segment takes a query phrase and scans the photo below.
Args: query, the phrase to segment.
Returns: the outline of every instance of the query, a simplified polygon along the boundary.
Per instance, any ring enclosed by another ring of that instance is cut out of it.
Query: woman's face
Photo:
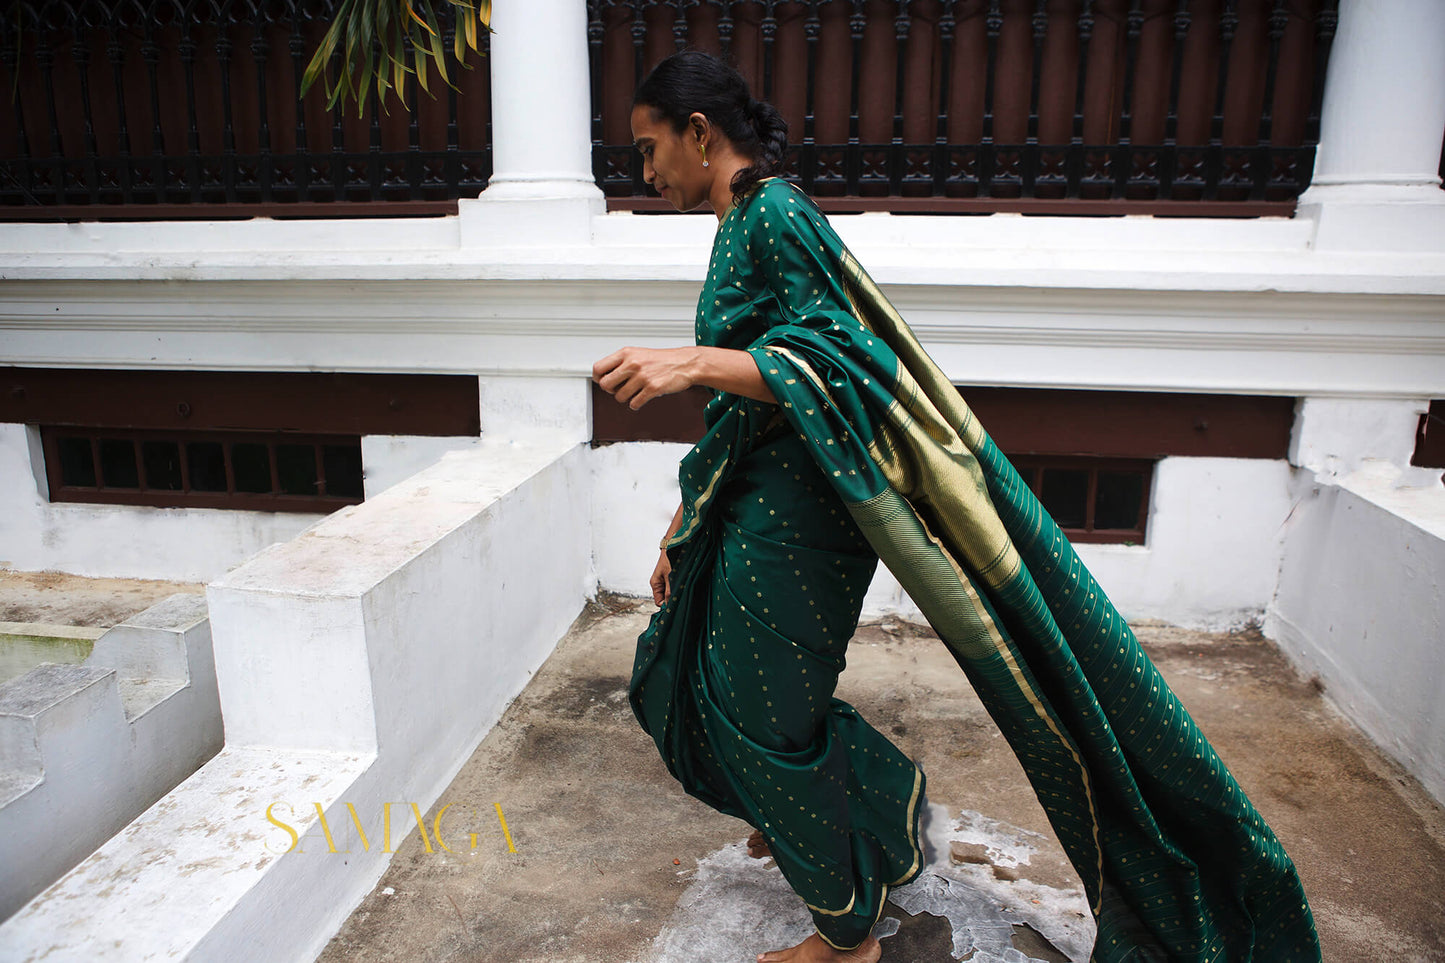
[[[712,182],[711,169],[703,167],[697,131],[690,125],[680,134],[650,106],[638,104],[631,113],[631,126],[635,145],[643,157],[644,180],[652,186],[679,211],[690,211],[708,201]]]

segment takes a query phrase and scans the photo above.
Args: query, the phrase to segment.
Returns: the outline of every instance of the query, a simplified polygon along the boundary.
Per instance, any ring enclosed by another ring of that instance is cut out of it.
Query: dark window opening
[[[322,512],[363,501],[363,481],[360,436],[309,435],[275,432],[194,432],[42,426],[41,434],[52,501],[156,506]]]
[[[1412,465],[1430,468],[1445,468],[1445,399],[1431,400],[1427,413],[1421,415],[1417,428],[1415,449],[1411,461]]]
[[[1065,535],[1073,542],[1144,544],[1148,517],[1148,500],[1154,464],[1152,460],[1010,455],[1009,459]]]

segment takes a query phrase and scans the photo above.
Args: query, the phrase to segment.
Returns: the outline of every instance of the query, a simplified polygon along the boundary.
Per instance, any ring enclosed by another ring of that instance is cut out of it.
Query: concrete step
[[[0,866],[0,920],[11,914],[218,752],[223,736],[204,596],[175,595],[105,632],[96,642],[90,657],[82,664],[44,663],[0,685]],[[26,842],[43,835],[55,843],[42,848]]]
[[[0,686],[0,769],[27,773],[43,779],[47,767],[79,768],[104,760],[96,758],[119,741],[109,730],[123,715],[115,670],[91,665],[44,663]]]
[[[87,664],[112,668],[123,678],[146,682],[171,679],[183,685],[191,678],[186,636],[207,619],[207,608],[204,596],[177,593],[110,629],[97,640]]]

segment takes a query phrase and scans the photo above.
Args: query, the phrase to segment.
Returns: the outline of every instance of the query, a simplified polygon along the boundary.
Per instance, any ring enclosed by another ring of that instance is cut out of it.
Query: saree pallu
[[[1139,961],[1319,961],[1320,952],[1311,914],[1294,865],[1060,531],[896,312],[806,197],[780,180],[770,180],[723,219],[699,308],[698,342],[749,350],[778,403],[776,408],[720,394],[708,408],[708,432],[682,463],[683,523],[669,545],[676,558],[673,592],[688,600],[661,611],[641,640],[633,681],[634,709],[656,739],[660,722],[675,729],[690,710],[687,696],[668,701],[643,690],[666,678],[674,688],[697,672],[660,644],[663,637],[703,638],[714,628],[691,600],[716,565],[720,491],[754,470],[747,458],[778,411],[864,536],[937,631],[1014,750],[1079,877],[1099,929],[1092,960],[1104,963]],[[707,764],[727,771],[729,763],[688,759],[677,743],[658,740],[665,759],[690,792]],[[697,720],[702,733],[716,720]]]

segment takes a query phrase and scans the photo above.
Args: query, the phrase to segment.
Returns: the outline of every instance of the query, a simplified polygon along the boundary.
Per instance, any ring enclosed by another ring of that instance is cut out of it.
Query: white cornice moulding
[[[698,285],[681,281],[479,281],[91,282],[11,281],[0,286],[0,364],[242,370],[411,371],[586,375],[593,360],[622,344],[677,345],[691,342]],[[1386,397],[1445,396],[1445,302],[1431,296],[1015,288],[894,284],[884,288],[950,376],[970,383]]]

